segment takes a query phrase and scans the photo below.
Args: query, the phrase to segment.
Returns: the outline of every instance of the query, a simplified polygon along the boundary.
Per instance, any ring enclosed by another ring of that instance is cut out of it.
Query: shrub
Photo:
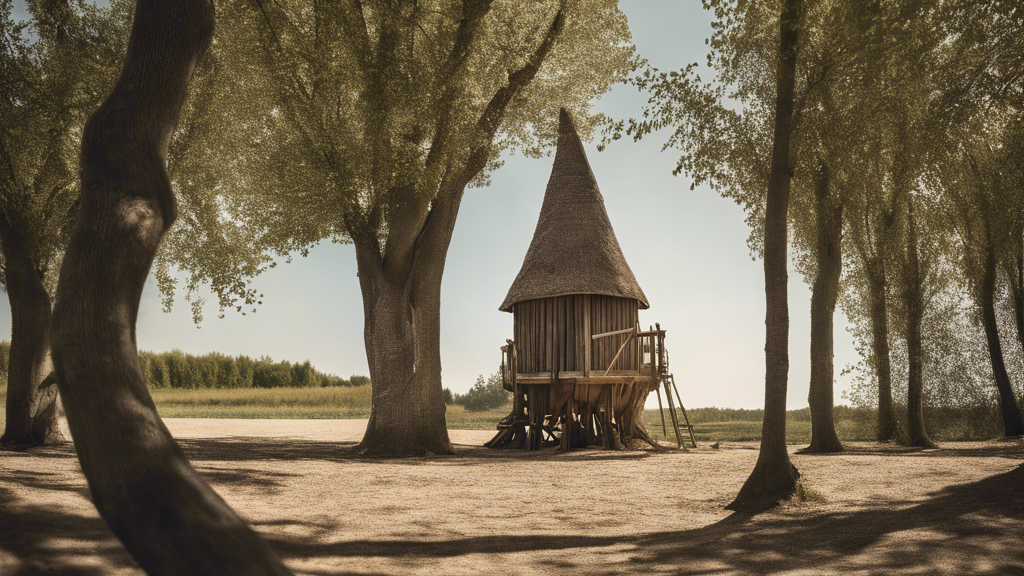
[[[453,399],[454,403],[461,404],[468,411],[483,411],[501,407],[511,402],[511,393],[504,389],[500,372],[496,372],[485,381],[483,375],[478,376],[476,383],[465,395],[459,395]]]

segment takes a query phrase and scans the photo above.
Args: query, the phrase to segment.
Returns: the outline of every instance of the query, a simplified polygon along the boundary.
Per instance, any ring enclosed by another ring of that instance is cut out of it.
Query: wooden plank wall
[[[638,319],[638,301],[631,299],[609,296],[591,295],[591,330],[594,335],[634,327]],[[604,338],[595,341],[591,369],[605,371],[624,342],[629,337],[628,333]],[[638,370],[636,338],[619,357],[614,370]]]
[[[514,337],[518,351],[518,372],[525,373],[560,371],[583,371],[586,340],[590,335],[585,333],[585,311],[586,299],[590,299],[590,313],[591,335],[628,328],[635,326],[638,318],[638,302],[632,299],[593,295],[569,295],[521,302],[514,305]],[[592,370],[605,370],[628,335],[624,334],[593,341]],[[620,356],[615,370],[638,370],[636,339]]]

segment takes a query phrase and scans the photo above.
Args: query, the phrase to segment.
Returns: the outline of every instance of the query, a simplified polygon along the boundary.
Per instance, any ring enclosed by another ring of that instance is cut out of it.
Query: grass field
[[[207,389],[152,389],[151,393],[161,415],[168,418],[335,419],[368,418],[370,409],[371,393],[369,384],[360,387]],[[689,409],[690,420],[698,443],[759,441],[761,429],[760,411],[711,408]],[[939,441],[984,439],[998,437],[998,430],[979,429],[978,422],[996,421],[991,417],[972,417],[944,418],[938,415],[926,418],[932,438]],[[871,441],[874,433],[874,412],[837,406],[835,414],[837,432],[841,440]],[[471,413],[458,405],[448,405],[446,416],[449,429],[494,430],[498,421],[509,413],[509,407]],[[809,413],[805,409],[789,411],[787,421],[787,442],[793,444],[808,443],[810,439]],[[663,433],[659,410],[646,410],[645,421],[648,431],[657,439],[676,442],[670,418],[666,412],[667,436]],[[4,383],[0,388],[0,403],[6,404],[6,387]],[[4,412],[0,409],[0,430],[5,422]],[[686,431],[682,429],[684,441],[688,439]]]

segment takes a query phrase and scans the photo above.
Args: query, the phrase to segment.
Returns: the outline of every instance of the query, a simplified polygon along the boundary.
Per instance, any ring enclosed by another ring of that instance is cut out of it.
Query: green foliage
[[[197,389],[276,388],[299,387],[306,388],[329,387],[361,387],[369,384],[369,379],[364,376],[354,376],[349,380],[316,371],[309,361],[293,364],[287,361],[275,362],[267,356],[255,360],[246,356],[231,357],[218,353],[196,356],[174,350],[169,352],[157,353],[143,351],[139,353],[140,367],[150,389]],[[0,354],[4,349],[4,343],[0,343]]]
[[[791,500],[802,503],[810,502],[821,503],[826,503],[827,499],[823,494],[807,487],[804,481],[798,481],[796,485],[796,489]]]
[[[130,2],[115,0],[102,6],[82,0],[63,2],[27,1],[29,20],[16,23],[12,17],[13,1],[0,0],[0,207],[0,240],[8,251],[15,244],[22,250],[52,293],[64,248],[77,209],[79,140],[86,118],[106,95],[115,80],[130,22]],[[0,284],[6,281],[0,274]]]
[[[500,372],[496,372],[486,379],[480,375],[474,385],[466,394],[454,395],[452,403],[463,406],[467,411],[474,412],[486,411],[508,405],[512,397],[511,393],[504,389]]]
[[[403,259],[387,251],[405,251],[426,226],[427,216],[443,196],[457,205],[466,182],[484,183],[503,153],[517,151],[537,157],[555,143],[559,106],[571,109],[585,138],[596,121],[588,112],[591,102],[634,67],[633,48],[627,23],[615,0],[463,0],[429,0],[412,3],[228,0],[219,6],[216,38],[195,79],[192,97],[170,151],[171,174],[185,214],[166,240],[156,272],[168,306],[177,275],[187,276],[186,293],[199,320],[198,285],[209,284],[222,307],[249,314],[262,300],[248,281],[273,264],[272,257],[303,253],[322,240],[345,242],[359,240],[392,263]]]

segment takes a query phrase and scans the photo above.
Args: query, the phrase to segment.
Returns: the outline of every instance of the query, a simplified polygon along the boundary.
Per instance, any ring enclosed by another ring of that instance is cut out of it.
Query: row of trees
[[[257,359],[242,355],[233,357],[218,353],[196,356],[176,350],[162,353],[139,352],[139,360],[142,373],[148,388],[232,388],[255,387],[259,388],[355,386],[370,384],[369,377],[354,375],[348,379],[331,374],[324,374],[314,369],[308,360],[294,364],[288,361],[275,362],[267,356]]]
[[[1024,347],[1024,73],[1024,9],[1016,1],[957,0],[940,3],[925,1],[786,0],[752,3],[705,0],[716,19],[707,60],[715,79],[703,82],[695,64],[670,74],[648,69],[634,81],[653,95],[642,120],[614,126],[613,139],[623,130],[638,138],[665,127],[674,130],[666,145],[683,151],[677,169],[745,207],[751,227],[750,247],[764,257],[767,299],[766,402],[761,458],[734,506],[790,493],[798,476],[782,445],[788,361],[787,262],[792,241],[792,261],[812,286],[810,407],[812,415],[811,453],[843,450],[833,424],[833,312],[838,301],[852,322],[862,356],[856,399],[878,406],[878,440],[900,439],[914,446],[932,447],[923,418],[925,382],[937,394],[936,405],[958,402],[978,391],[999,404],[1005,436],[1023,433],[1019,404],[1007,369],[1005,336],[1013,333]],[[894,411],[893,389],[906,391],[904,429]],[[872,394],[863,394],[865,382],[872,382]]]
[[[177,187],[185,210],[157,272],[176,266],[193,272],[189,283],[210,281],[225,305],[248,306],[259,302],[247,282],[274,254],[300,252],[321,239],[352,242],[356,247],[373,392],[372,412],[362,446],[367,453],[448,453],[439,357],[439,292],[447,249],[465,186],[483,179],[505,149],[537,153],[552,140],[554,111],[564,105],[584,120],[589,102],[633,67],[628,28],[614,0],[411,2],[329,2],[238,0],[226,4],[213,51],[213,4],[208,0],[138,0],[123,66],[111,92],[84,124],[76,117],[26,136],[33,142],[74,142],[81,129],[80,166],[59,173],[80,174],[80,202],[39,206],[61,229],[77,213],[63,255],[50,323],[43,251],[17,252],[30,226],[12,217],[19,202],[3,207],[4,271],[14,316],[32,319],[16,335],[40,334],[16,393],[40,399],[48,347],[78,455],[100,513],[148,573],[287,574],[279,559],[192,469],[152,406],[135,349],[134,328],[142,287],[166,233],[178,218]],[[1020,423],[1007,378],[998,375],[998,331],[987,308],[997,254],[989,192],[1010,189],[1003,153],[1011,150],[1020,88],[1020,9],[1013,2],[784,0],[780,3],[705,1],[718,17],[710,61],[719,74],[717,85],[703,84],[691,74],[650,76],[655,122],[682,126],[683,168],[744,204],[754,224],[753,244],[764,251],[767,296],[766,403],[761,457],[733,506],[790,492],[797,476],[785,448],[788,324],[786,282],[789,231],[815,278],[812,408],[816,448],[835,449],[831,426],[831,313],[843,285],[842,232],[860,238],[863,286],[881,270],[880,315],[867,315],[875,335],[882,316],[902,328],[907,350],[911,437],[924,429],[919,414],[924,362],[922,336],[936,270],[981,270],[968,284],[980,304],[1008,434]],[[42,44],[27,42],[24,28],[10,21],[10,0],[4,6],[4,118],[37,113],[24,107],[57,74],[31,72],[63,54],[86,54],[98,71],[106,62],[101,24],[90,24],[87,3],[29,2]],[[4,195],[37,200],[62,197],[48,179],[27,187],[17,167],[18,138],[5,131]],[[113,75],[67,83],[85,114]],[[937,232],[943,214],[959,215],[960,258]],[[872,349],[881,388],[889,340],[888,327]],[[39,399],[15,406],[31,419],[45,412]],[[198,97],[185,104],[195,71]],[[172,137],[183,113],[185,129]]]
[[[143,351],[139,353],[139,361],[142,373],[149,388],[180,388],[187,389],[210,388],[226,388],[327,387],[347,387],[370,385],[369,376],[353,375],[348,379],[332,374],[327,374],[317,371],[308,360],[294,364],[288,361],[275,362],[267,356],[255,359],[242,355],[233,357],[218,353],[211,353],[199,356],[188,354],[179,350],[157,353]],[[0,379],[7,380],[10,354],[10,342],[0,340]]]

